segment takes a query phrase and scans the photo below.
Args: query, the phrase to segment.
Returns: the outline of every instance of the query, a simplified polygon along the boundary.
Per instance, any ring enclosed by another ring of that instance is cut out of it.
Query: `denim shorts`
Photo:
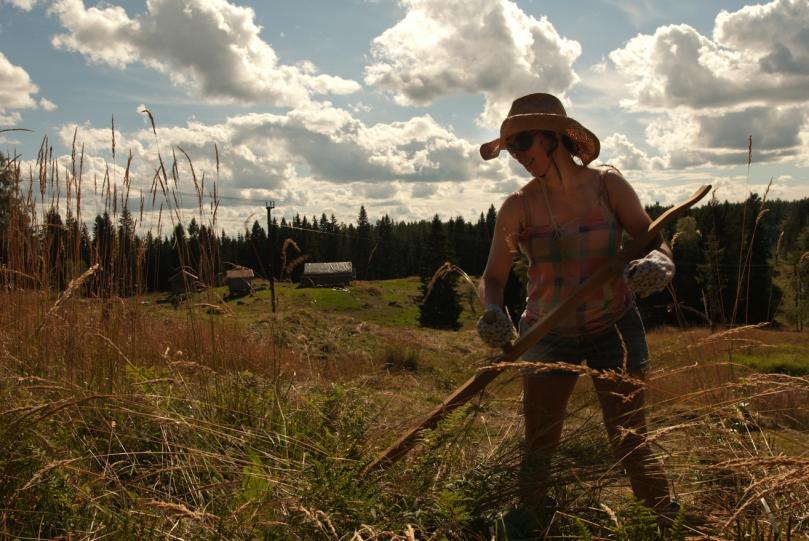
[[[610,329],[594,334],[585,334],[578,336],[566,336],[550,332],[523,354],[522,360],[534,362],[561,362],[580,365],[584,360],[588,367],[595,370],[611,370],[626,371],[630,373],[643,372],[649,365],[649,355],[644,326],[637,307],[633,304],[628,310]],[[560,375],[577,373],[559,370],[535,372],[528,368],[523,371],[523,375],[540,375],[545,374]],[[528,326],[520,321],[520,334],[528,331]]]

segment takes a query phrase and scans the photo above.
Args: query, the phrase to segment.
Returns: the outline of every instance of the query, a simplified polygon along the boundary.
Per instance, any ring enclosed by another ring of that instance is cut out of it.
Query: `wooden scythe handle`
[[[585,281],[567,298],[516,340],[513,344],[505,346],[502,354],[494,359],[493,363],[511,362],[516,360],[576,309],[583,299],[615,275],[622,272],[628,262],[645,254],[649,246],[658,236],[665,225],[702,199],[712,189],[710,185],[700,187],[686,201],[667,210],[649,225],[646,231],[632,240],[598,271]],[[434,428],[440,420],[450,412],[466,403],[481,391],[505,369],[493,367],[489,369],[477,372],[427,415],[416,426],[405,433],[371,463],[363,469],[363,474],[391,465],[404,455],[416,444],[418,435],[422,430]]]

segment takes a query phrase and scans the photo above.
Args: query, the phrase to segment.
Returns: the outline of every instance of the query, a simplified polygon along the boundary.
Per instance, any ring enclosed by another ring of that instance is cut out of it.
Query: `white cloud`
[[[405,121],[367,125],[328,103],[313,103],[283,114],[249,114],[231,117],[224,122],[210,125],[194,122],[181,126],[162,127],[157,114],[157,137],[147,122],[142,129],[129,133],[116,130],[116,177],[120,183],[129,151],[133,154],[131,176],[133,193],[146,193],[147,207],[151,202],[155,172],[159,167],[158,152],[162,156],[171,188],[186,194],[194,194],[196,190],[188,160],[179,149],[184,150],[191,159],[198,185],[205,183],[204,193],[210,193],[215,182],[224,207],[240,206],[243,220],[252,201],[277,200],[310,216],[330,207],[342,210],[339,219],[352,221],[362,202],[379,217],[386,212],[400,219],[417,219],[448,211],[447,198],[463,198],[472,218],[503,198],[516,184],[507,160],[481,161],[478,155],[477,145],[460,138],[428,116],[417,116]],[[77,130],[77,147],[84,145],[85,155],[112,164],[110,128],[70,124],[59,129],[59,141],[69,147]],[[185,195],[179,202],[187,214],[198,204],[193,195]],[[224,212],[220,215],[221,226],[233,231],[242,227],[233,217],[229,223]],[[346,209],[345,201],[355,201],[357,208]],[[158,207],[162,198],[159,188],[156,198]],[[214,146],[219,152],[218,173]]]
[[[56,104],[49,100],[45,98],[41,98],[39,101],[39,107],[46,111],[52,111],[58,108]]]
[[[662,111],[672,107],[696,108],[724,108],[788,102],[804,103],[809,91],[809,13],[805,0],[777,0],[763,6],[748,6],[734,13],[722,12],[716,17],[713,40],[686,25],[661,26],[653,35],[640,35],[628,41],[625,47],[611,52],[609,58],[617,71],[625,77],[630,96],[621,103],[633,109]]]
[[[486,126],[498,126],[514,98],[532,92],[541,91],[562,94],[579,79],[571,66],[581,52],[580,43],[561,37],[545,16],[538,20],[526,14],[514,3],[508,0],[401,0],[406,13],[403,19],[373,40],[372,52],[374,62],[365,68],[365,82],[392,94],[400,105],[427,105],[442,97],[459,94],[483,94],[487,102],[479,121]]]
[[[21,120],[21,116],[19,112],[14,111],[9,114],[5,114],[1,108],[0,110],[0,125],[5,126],[13,126],[17,124]]]
[[[809,166],[809,116],[807,116],[798,136],[800,141],[799,147],[800,151],[798,160],[800,165],[805,166]]]
[[[26,70],[19,66],[12,64],[4,54],[0,51],[0,124],[8,126],[17,124],[21,120],[21,116],[17,109],[37,108],[38,104],[35,95],[39,92],[39,88],[31,79]],[[41,98],[38,106],[50,112],[54,104],[47,99]]]
[[[388,182],[386,183],[368,183],[363,185],[363,191],[366,198],[378,200],[387,200],[394,199],[399,194],[400,186],[398,182]]]
[[[759,68],[763,73],[787,77],[794,76],[804,79],[809,75],[809,7],[804,0],[776,0],[767,4],[747,6],[733,13],[723,11],[717,16],[713,39],[726,46],[746,51],[757,57]]]
[[[656,148],[671,167],[686,167],[706,164],[729,165],[747,163],[747,135],[753,136],[754,161],[781,161],[793,158],[802,151],[801,134],[809,113],[806,98],[809,93],[809,13],[805,0],[776,0],[766,5],[748,6],[733,13],[723,11],[716,18],[713,38],[706,37],[687,25],[660,26],[653,35],[640,35],[629,40],[625,46],[610,53],[606,80],[621,80],[624,93],[621,105],[631,111],[657,114],[646,126],[647,142]]]
[[[650,157],[646,152],[636,147],[624,134],[616,133],[609,136],[602,141],[599,159],[622,170],[639,170],[660,169],[665,167],[665,161],[659,157]]]
[[[22,68],[16,65],[12,64],[4,54],[0,51],[0,111],[11,109],[33,108],[37,105],[34,96],[39,90],[36,84],[34,84],[26,71]]]
[[[413,198],[426,198],[431,196],[437,193],[438,189],[438,185],[434,183],[421,183],[419,184],[413,185],[412,189],[411,194]]]
[[[640,35],[628,41],[625,47],[611,52],[609,58],[618,73],[624,76],[629,96],[621,101],[621,105],[634,110],[664,111],[672,107],[720,107],[752,99],[755,95],[746,75],[751,68],[751,60],[743,57],[739,52],[724,49],[687,25],[659,27],[654,35]]]
[[[40,0],[3,0],[4,2],[16,7],[19,9],[26,11],[30,11]]]
[[[131,64],[139,62],[169,76],[175,84],[187,86],[200,97],[214,101],[269,104],[281,106],[301,106],[316,94],[347,94],[359,90],[360,86],[354,81],[319,73],[313,63],[305,62],[295,65],[282,64],[271,46],[260,38],[261,28],[254,23],[255,13],[251,8],[236,6],[224,0],[188,0],[182,3],[171,0],[149,0],[146,13],[130,18],[122,7],[103,4],[86,9],[83,0],[56,0],[51,9],[68,32],[52,37],[54,47],[81,53],[90,61],[122,69]]]
[[[337,184],[407,182],[458,182],[478,178],[493,178],[506,171],[507,162],[485,163],[478,158],[476,145],[458,137],[428,116],[414,117],[406,121],[367,125],[353,118],[347,111],[325,103],[312,103],[283,115],[254,113],[232,117],[220,124],[208,125],[191,121],[185,126],[161,127],[157,117],[158,135],[154,136],[150,125],[135,133],[116,133],[116,145],[120,156],[131,150],[136,160],[147,162],[151,171],[156,170],[158,149],[166,161],[173,146],[179,146],[191,156],[198,174],[204,169],[210,177],[216,169],[214,145],[219,149],[221,180],[233,190],[284,187],[305,176]],[[78,139],[84,144],[87,152],[110,155],[111,133],[109,128],[95,128],[86,125],[78,127]],[[77,126],[70,123],[59,130],[61,142],[70,146]],[[179,152],[180,162],[187,161]]]
[[[687,167],[710,164],[720,166],[745,164],[748,159],[748,137],[752,137],[753,160],[757,163],[793,159],[805,148],[801,141],[801,134],[806,130],[807,112],[806,108],[786,106],[773,108],[753,107],[742,110],[699,115],[683,110],[664,115],[649,123],[646,130],[647,142],[662,152],[668,167]]]

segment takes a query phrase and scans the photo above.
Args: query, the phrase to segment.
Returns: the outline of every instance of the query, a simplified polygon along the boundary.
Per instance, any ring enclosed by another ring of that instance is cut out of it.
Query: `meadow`
[[[389,470],[361,476],[364,465],[483,364],[491,354],[474,335],[474,304],[465,310],[460,332],[425,330],[416,325],[419,280],[356,282],[348,290],[300,289],[291,284],[277,284],[277,311],[272,313],[268,290],[230,301],[219,288],[192,295],[175,309],[163,293],[118,299],[61,298],[41,292],[9,291],[2,292],[2,456],[0,532],[5,539],[497,539],[499,514],[515,505],[521,431],[519,377],[515,369],[500,377],[483,395],[425,434],[419,446]],[[654,366],[649,378],[651,437],[665,463],[678,499],[708,519],[698,534],[685,525],[667,533],[665,538],[796,539],[808,534],[809,379],[777,372],[784,359],[807,359],[806,334],[750,326],[718,331],[664,328],[649,333]],[[660,539],[653,518],[631,499],[626,478],[615,468],[589,378],[581,378],[571,404],[562,446],[553,466],[558,511],[544,519],[546,538]]]
[[[81,161],[74,149],[74,166],[59,180],[43,149],[37,178],[22,179],[18,168],[11,175],[16,204],[3,210],[3,262],[0,278],[0,539],[66,539],[471,540],[516,539],[505,527],[503,513],[516,506],[522,430],[519,367],[507,370],[485,392],[423,435],[417,447],[388,470],[364,473],[365,465],[494,356],[473,331],[480,310],[467,282],[458,282],[463,308],[460,331],[419,328],[420,279],[356,281],[346,289],[301,289],[288,282],[276,283],[276,311],[264,282],[253,295],[230,300],[222,287],[209,287],[173,304],[165,293],[140,293],[144,279],[126,261],[112,257],[128,240],[88,245],[90,261],[108,261],[107,266],[82,264],[80,241],[57,244],[51,230],[70,232],[71,225],[53,227],[43,212],[48,195],[64,193],[75,226],[81,219]],[[627,480],[612,455],[589,377],[581,377],[569,408],[561,447],[551,466],[557,507],[543,516],[532,538],[788,540],[809,536],[809,348],[805,334],[756,324],[730,327],[660,327],[648,333],[653,365],[648,377],[650,439],[664,464],[676,498],[705,524],[681,520],[663,531],[649,511],[633,501]],[[151,196],[161,193],[170,201],[178,169],[160,160]],[[120,192],[107,177],[101,185],[114,218],[129,198],[128,168]],[[174,226],[182,215],[172,208],[165,214]],[[215,223],[215,216],[202,215],[201,223]]]

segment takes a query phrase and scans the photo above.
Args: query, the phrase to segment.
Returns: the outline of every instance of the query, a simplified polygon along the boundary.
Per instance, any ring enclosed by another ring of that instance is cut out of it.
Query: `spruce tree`
[[[461,326],[459,319],[462,310],[455,287],[457,283],[457,274],[453,272],[440,274],[433,279],[434,274],[444,262],[452,260],[442,222],[436,214],[431,223],[424,256],[421,275],[423,300],[419,308],[419,322],[421,326],[440,329],[458,330]]]
[[[358,216],[357,226],[353,254],[353,259],[358,279],[368,279],[368,268],[372,245],[371,232],[371,226],[364,206],[361,206]]]
[[[701,234],[698,229],[696,219],[692,216],[684,216],[676,221],[676,232],[673,238],[672,247],[676,269],[673,284],[680,310],[679,315],[686,321],[697,321],[701,323],[705,323],[704,309],[701,290],[699,286],[697,270],[702,261],[703,252],[700,248]],[[657,304],[667,303],[669,300],[668,293],[663,291]]]

